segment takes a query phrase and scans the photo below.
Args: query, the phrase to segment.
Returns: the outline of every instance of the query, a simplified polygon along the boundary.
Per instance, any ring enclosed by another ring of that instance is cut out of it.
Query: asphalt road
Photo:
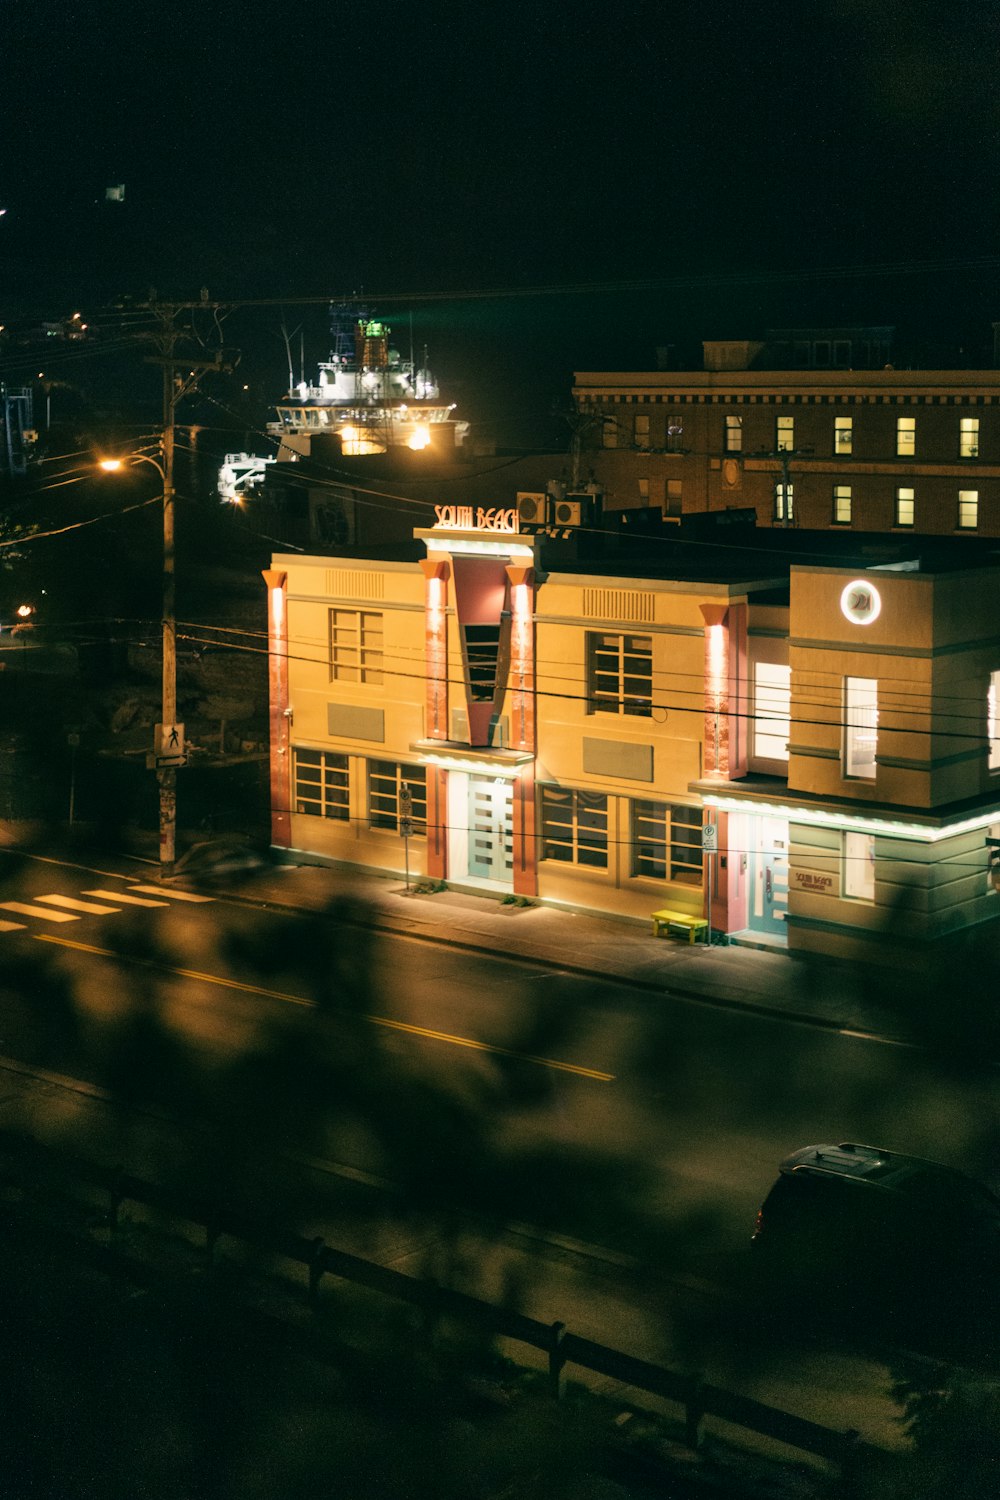
[[[266,1194],[278,1212],[310,1220],[332,1242],[404,1269],[438,1277],[676,1368],[699,1367],[791,1410],[886,1441],[897,1435],[884,1362],[804,1344],[778,1351],[743,1319],[752,1220],[781,1156],[793,1146],[824,1138],[906,1141],[908,1149],[985,1170],[993,1148],[996,1070],[912,1049],[562,973],[533,961],[504,960],[360,928],[330,912],[279,912],[214,893],[162,889],[134,872],[8,859],[0,901],[0,1052],[11,1061],[2,1120],[31,1108],[65,1141],[231,1192]],[[24,1080],[41,1070],[55,1075],[42,1102]],[[367,1185],[392,1183],[391,1209]],[[192,1126],[183,1149],[168,1121]],[[309,1169],[289,1174],[288,1152]],[[76,1093],[62,1079],[93,1086]],[[108,1095],[131,1108],[109,1110]]]

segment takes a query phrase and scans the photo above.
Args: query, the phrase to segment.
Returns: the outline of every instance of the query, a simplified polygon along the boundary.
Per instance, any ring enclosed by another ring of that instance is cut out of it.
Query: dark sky
[[[636,0],[620,5],[552,0],[462,7],[433,0],[263,5],[250,0],[132,0],[25,0],[6,9],[0,121],[5,141],[0,176],[0,318],[133,292],[265,298],[434,291],[444,298],[419,316],[440,348],[442,329],[502,327],[527,350],[537,339],[565,349],[566,368],[653,362],[655,346],[678,338],[754,334],[761,326],[834,320],[984,329],[1000,313],[997,255],[1000,7],[977,0],[760,0]],[[562,288],[639,282],[641,289],[459,306],[453,294],[480,289]],[[125,203],[104,203],[105,186],[124,182]]]

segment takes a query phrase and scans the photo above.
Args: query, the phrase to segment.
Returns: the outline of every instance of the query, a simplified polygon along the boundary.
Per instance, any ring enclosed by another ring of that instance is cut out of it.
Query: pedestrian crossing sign
[[[158,762],[181,763],[185,759],[184,724],[156,724],[154,734],[154,757]]]

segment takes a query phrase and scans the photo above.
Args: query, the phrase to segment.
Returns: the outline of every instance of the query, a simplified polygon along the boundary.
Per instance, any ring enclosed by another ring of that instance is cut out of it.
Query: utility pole
[[[169,749],[180,746],[177,722],[177,707],[174,453],[176,408],[181,400],[195,389],[203,372],[220,368],[221,353],[194,360],[177,352],[183,336],[175,321],[181,306],[158,304],[153,309],[161,323],[156,339],[161,353],[146,360],[163,368],[163,419],[160,447],[162,462],[162,714],[161,744],[154,747],[159,795],[159,859],[161,880],[173,876],[176,856],[177,803],[176,798],[176,768],[179,758],[170,756]]]

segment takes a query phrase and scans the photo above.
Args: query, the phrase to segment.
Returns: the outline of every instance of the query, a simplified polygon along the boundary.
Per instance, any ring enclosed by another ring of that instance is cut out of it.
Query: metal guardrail
[[[565,1366],[570,1365],[615,1379],[632,1388],[668,1400],[683,1408],[686,1446],[699,1449],[701,1422],[707,1415],[840,1465],[882,1450],[861,1441],[857,1430],[836,1430],[702,1381],[699,1377],[673,1371],[573,1334],[560,1322],[549,1324],[456,1290],[391,1269],[327,1245],[322,1238],[307,1238],[119,1171],[97,1168],[54,1153],[31,1139],[0,1133],[0,1148],[30,1170],[32,1182],[54,1166],[60,1178],[71,1177],[108,1194],[107,1222],[113,1236],[119,1229],[122,1206],[131,1201],[203,1229],[206,1253],[211,1261],[222,1235],[301,1265],[307,1270],[309,1302],[316,1303],[324,1275],[334,1276],[421,1309],[431,1319],[454,1318],[490,1334],[530,1346],[547,1356],[550,1393],[559,1399]],[[20,1173],[7,1171],[8,1180]]]

